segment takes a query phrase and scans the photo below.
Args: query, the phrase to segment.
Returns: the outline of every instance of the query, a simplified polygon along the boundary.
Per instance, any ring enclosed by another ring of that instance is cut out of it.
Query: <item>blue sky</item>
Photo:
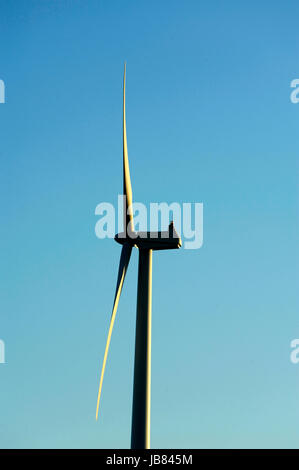
[[[0,104],[1,210],[1,300],[0,337],[6,345],[6,364],[0,364],[0,447],[77,447],[124,448],[130,446],[130,434],[137,277],[137,252],[132,256],[113,334],[104,382],[99,422],[95,421],[97,388],[114,293],[120,247],[111,240],[98,240],[95,235],[95,206],[104,200],[115,204],[122,187],[122,65],[127,61],[127,132],[134,200],[144,202],[204,202],[204,243],[202,249],[153,254],[152,419],[151,446],[159,448],[299,447],[299,365],[290,363],[290,340],[299,337],[298,304],[298,143],[299,106],[290,102],[290,82],[299,76],[298,2],[265,2],[94,1],[3,1],[0,8],[0,77],[6,84],[6,104]]]

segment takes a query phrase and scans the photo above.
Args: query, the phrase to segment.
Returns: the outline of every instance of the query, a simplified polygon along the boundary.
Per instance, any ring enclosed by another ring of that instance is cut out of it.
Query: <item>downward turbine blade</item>
[[[97,402],[96,415],[96,419],[98,419],[98,415],[100,399],[102,387],[103,380],[106,364],[109,347],[113,328],[117,310],[118,305],[127,269],[129,264],[132,248],[129,244],[124,244],[122,248],[119,267],[118,276],[115,295],[114,301],[110,323],[106,345],[103,362],[100,379]]]
[[[125,99],[125,92],[126,70],[126,66],[125,64],[124,72],[123,95],[123,184],[124,182],[123,192],[125,197],[124,210],[124,232],[127,233],[128,229],[128,225],[130,222],[130,230],[134,231],[133,213],[132,206],[132,189],[130,175],[127,144],[126,125]]]

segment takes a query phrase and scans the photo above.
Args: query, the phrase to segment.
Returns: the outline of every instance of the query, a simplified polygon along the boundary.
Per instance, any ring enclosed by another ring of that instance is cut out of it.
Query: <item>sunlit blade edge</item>
[[[130,227],[133,232],[134,230],[133,216],[132,205],[132,187],[131,183],[129,165],[127,145],[126,122],[125,97],[125,92],[126,70],[126,66],[125,64],[124,72],[123,95],[123,168],[124,188],[123,190],[126,197],[126,203],[124,206],[124,221],[125,225],[124,230],[125,232],[130,221]]]
[[[106,364],[109,347],[116,314],[120,296],[122,290],[123,284],[125,277],[131,254],[132,247],[128,245],[124,245],[122,249],[120,261],[118,277],[116,291],[110,323],[106,344],[103,362],[100,379],[97,401],[96,414],[96,421],[98,418],[99,406],[102,388],[103,380]]]

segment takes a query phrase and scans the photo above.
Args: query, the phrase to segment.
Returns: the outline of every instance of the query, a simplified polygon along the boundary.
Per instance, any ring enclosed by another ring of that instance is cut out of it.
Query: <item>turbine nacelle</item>
[[[181,247],[181,240],[174,227],[173,222],[169,224],[168,230],[165,231],[147,232],[138,231],[140,232],[132,232],[132,231],[127,234],[124,232],[115,235],[115,241],[122,245],[127,244],[134,246],[140,249],[164,250],[171,249],[177,249]]]

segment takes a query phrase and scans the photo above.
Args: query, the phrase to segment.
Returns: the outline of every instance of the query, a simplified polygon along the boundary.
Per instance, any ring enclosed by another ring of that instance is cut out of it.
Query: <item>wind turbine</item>
[[[132,250],[135,246],[139,251],[137,305],[134,374],[132,420],[131,449],[150,449],[150,395],[151,373],[151,314],[152,292],[152,250],[177,249],[181,247],[181,241],[171,221],[167,231],[153,232],[135,232],[134,227],[132,200],[132,191],[129,167],[126,130],[125,97],[126,64],[124,70],[123,95],[123,183],[124,205],[124,232],[116,235],[114,240],[122,245],[115,295],[102,367],[97,402],[96,419],[98,419],[99,406],[105,369],[110,342],[116,314],[121,293]]]

